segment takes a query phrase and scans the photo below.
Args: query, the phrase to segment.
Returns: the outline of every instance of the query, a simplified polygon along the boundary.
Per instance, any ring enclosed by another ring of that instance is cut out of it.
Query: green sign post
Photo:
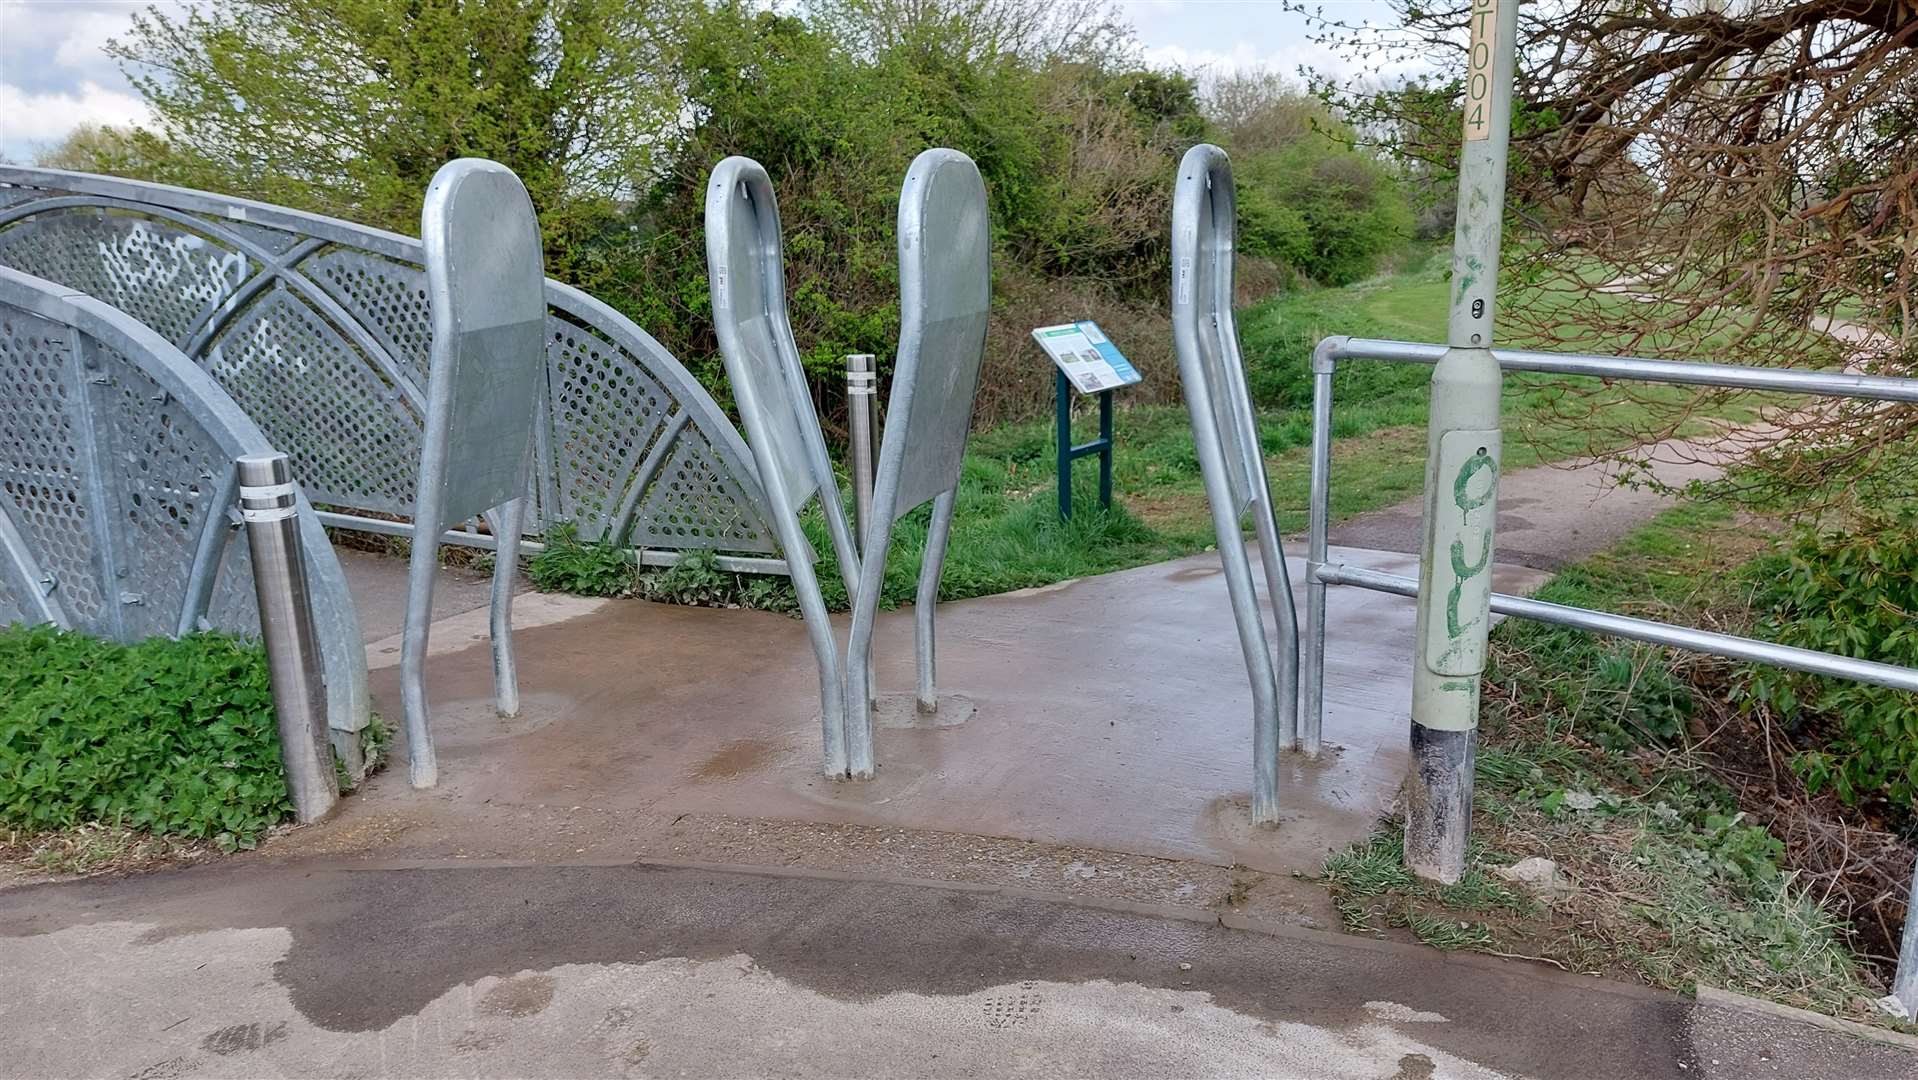
[[[1055,365],[1055,423],[1057,439],[1058,504],[1062,521],[1070,519],[1072,511],[1071,479],[1072,463],[1082,456],[1098,454],[1100,462],[1099,502],[1102,508],[1111,506],[1113,458],[1113,390],[1140,382],[1142,377],[1094,322],[1083,321],[1033,329],[1032,336]],[[1071,444],[1071,398],[1074,390],[1081,394],[1098,394],[1100,433],[1098,438],[1077,446]]]
[[[1429,426],[1422,557],[1415,643],[1411,740],[1413,756],[1407,781],[1405,855],[1408,868],[1422,877],[1451,884],[1461,877],[1470,825],[1480,681],[1486,658],[1498,482],[1502,452],[1500,418],[1501,374],[1492,347],[1514,72],[1517,0],[1472,0],[1447,348],[1433,374]]]

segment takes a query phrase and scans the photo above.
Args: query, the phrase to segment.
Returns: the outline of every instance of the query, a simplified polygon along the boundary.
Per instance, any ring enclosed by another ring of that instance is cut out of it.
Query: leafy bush
[[[52,628],[0,628],[0,823],[37,831],[101,822],[145,831],[214,839],[224,847],[245,846],[292,810],[283,779],[267,665],[261,648],[231,636],[204,632],[177,640],[157,638],[129,646]]]
[[[1758,635],[1779,643],[1904,666],[1918,665],[1918,511],[1906,511],[1886,517],[1862,520],[1854,530],[1800,530],[1783,553],[1753,564],[1761,612]],[[1909,807],[1918,795],[1918,696],[1885,688],[1768,668],[1751,668],[1742,677],[1736,691],[1748,705],[1765,707],[1791,724],[1810,746],[1793,761],[1813,790],[1832,789],[1846,802],[1882,798],[1895,807]]]

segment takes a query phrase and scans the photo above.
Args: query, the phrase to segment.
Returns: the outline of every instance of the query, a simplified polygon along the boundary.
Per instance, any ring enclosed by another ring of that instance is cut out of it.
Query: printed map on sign
[[[1034,338],[1080,393],[1089,394],[1138,383],[1143,378],[1092,321],[1037,328],[1031,332]]]

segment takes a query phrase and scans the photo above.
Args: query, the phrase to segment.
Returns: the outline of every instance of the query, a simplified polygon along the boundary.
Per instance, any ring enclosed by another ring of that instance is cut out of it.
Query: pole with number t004
[[[1417,875],[1450,884],[1462,875],[1470,825],[1480,682],[1486,657],[1501,441],[1499,364],[1491,354],[1513,89],[1518,0],[1472,0],[1446,354],[1437,363],[1432,380],[1421,571],[1415,636],[1410,767],[1406,787],[1406,864]]]
[[[287,454],[246,455],[237,459],[240,510],[245,523],[288,790],[298,822],[317,821],[334,807],[338,797],[338,783],[329,748],[320,650],[314,628],[298,526],[298,507]]]

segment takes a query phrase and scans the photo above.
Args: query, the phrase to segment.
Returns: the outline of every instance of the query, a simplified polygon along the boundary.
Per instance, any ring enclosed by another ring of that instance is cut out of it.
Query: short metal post
[[[298,822],[313,822],[328,813],[338,800],[338,784],[327,735],[325,697],[320,650],[314,630],[298,528],[298,507],[287,454],[272,453],[243,456],[237,459],[240,507],[246,526],[264,646],[267,655],[287,786]]]
[[[846,383],[849,443],[848,461],[854,498],[854,529],[862,556],[867,550],[867,530],[870,526],[872,515],[874,472],[874,401],[876,389],[876,377],[873,354],[851,354],[846,357]]]
[[[1328,558],[1329,504],[1334,373],[1328,340],[1315,349],[1312,359],[1314,379],[1310,460],[1309,512],[1305,584],[1306,600],[1303,655],[1302,699],[1298,732],[1301,751],[1316,758],[1322,745],[1323,723],[1327,586],[1317,575]]]
[[[1058,505],[1061,520],[1070,520],[1072,508],[1071,486],[1073,456],[1071,437],[1071,387],[1064,372],[1055,370],[1055,423],[1057,447]]]
[[[1890,994],[1903,1006],[1907,1019],[1918,1019],[1918,865],[1915,865],[1908,901],[1907,914],[1903,928],[1900,954]]]
[[[1415,635],[1410,764],[1405,789],[1405,862],[1416,875],[1444,883],[1456,882],[1463,873],[1471,819],[1480,686],[1488,645],[1492,565],[1501,443],[1501,369],[1492,351],[1511,109],[1518,0],[1472,0],[1447,350],[1434,369],[1430,408],[1420,584]]]

